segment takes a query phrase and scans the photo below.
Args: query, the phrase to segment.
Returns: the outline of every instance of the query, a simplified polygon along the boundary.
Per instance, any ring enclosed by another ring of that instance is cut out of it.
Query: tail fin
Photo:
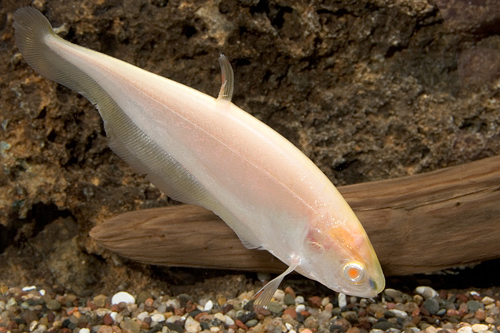
[[[17,10],[14,14],[16,43],[26,62],[37,72],[43,76],[64,85],[73,90],[77,91],[91,101],[94,105],[109,102],[107,95],[94,80],[74,65],[62,57],[49,46],[48,41],[70,45],[75,48],[81,47],[68,42],[56,35],[49,21],[36,9],[29,7],[25,7]]]

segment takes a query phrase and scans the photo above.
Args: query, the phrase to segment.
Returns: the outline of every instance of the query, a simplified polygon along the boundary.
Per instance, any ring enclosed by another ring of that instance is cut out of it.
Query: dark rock
[[[179,333],[184,333],[184,329],[182,325],[175,323],[166,323],[166,326],[171,330],[177,331]]]
[[[238,319],[245,323],[250,320],[255,318],[256,316],[255,312],[251,311],[248,311],[239,316]]]
[[[287,293],[284,297],[283,301],[285,305],[289,305],[287,306],[293,305],[295,304],[295,300],[292,295],[288,294]]]
[[[344,328],[340,325],[336,325],[334,324],[330,326],[330,329],[329,327],[330,332],[343,333],[345,332]]]
[[[474,313],[475,312],[480,308],[484,308],[484,306],[481,302],[473,300],[469,300],[468,302],[467,300],[467,306],[470,313]]]
[[[371,327],[375,329],[387,330],[391,328],[397,328],[397,325],[394,324],[386,321],[380,321],[376,323]]]
[[[439,303],[437,299],[435,298],[429,298],[424,301],[423,306],[429,313],[430,314],[435,315],[439,310]]]

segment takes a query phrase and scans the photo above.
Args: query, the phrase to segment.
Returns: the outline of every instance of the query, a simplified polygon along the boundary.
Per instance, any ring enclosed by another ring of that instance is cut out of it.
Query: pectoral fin
[[[254,306],[256,309],[263,308],[267,308],[268,305],[277,289],[281,283],[284,277],[295,270],[295,268],[299,265],[299,261],[294,261],[290,267],[284,272],[269,282],[260,290],[257,293],[254,297],[255,301],[254,302]]]

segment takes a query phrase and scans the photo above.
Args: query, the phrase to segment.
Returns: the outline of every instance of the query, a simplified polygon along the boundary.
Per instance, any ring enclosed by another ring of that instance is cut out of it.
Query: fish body
[[[224,77],[218,100],[191,88],[103,54],[69,43],[56,35],[45,17],[34,8],[21,8],[15,13],[16,43],[29,65],[39,73],[80,93],[96,105],[103,119],[110,147],[140,173],[145,173],[150,181],[166,194],[179,201],[199,205],[211,210],[222,218],[236,233],[246,247],[265,249],[290,266],[286,273],[293,270],[320,282],[333,290],[364,297],[373,297],[384,288],[384,279],[377,257],[363,228],[349,206],[326,176],[296,147],[272,129],[230,102],[232,87],[232,69],[224,56],[220,58]],[[284,275],[263,291],[262,304],[266,303]]]

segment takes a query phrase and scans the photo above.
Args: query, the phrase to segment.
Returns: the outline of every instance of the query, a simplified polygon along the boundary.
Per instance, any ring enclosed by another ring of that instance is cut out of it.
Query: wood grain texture
[[[353,209],[368,233],[386,275],[404,275],[429,272],[500,257],[500,155],[471,163],[407,177],[346,186],[338,188]],[[125,257],[145,263],[159,265],[216,268],[259,271],[282,272],[286,266],[266,251],[250,250],[243,247],[237,237],[227,225],[211,212],[197,206],[184,205],[131,212],[117,216],[95,227],[90,234],[98,244]]]

